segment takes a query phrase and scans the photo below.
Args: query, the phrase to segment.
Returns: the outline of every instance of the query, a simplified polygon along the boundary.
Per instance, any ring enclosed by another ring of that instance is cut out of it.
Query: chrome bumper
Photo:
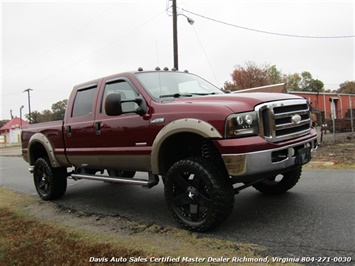
[[[295,165],[299,165],[309,162],[308,158],[304,161],[299,162],[299,151],[304,148],[308,148],[314,151],[314,139],[312,140],[308,140],[302,143],[298,143],[293,145],[287,146],[280,148],[256,152],[247,153],[241,154],[222,154],[222,157],[229,175],[232,176],[242,176],[260,174],[262,173],[282,171],[283,169],[291,167]]]

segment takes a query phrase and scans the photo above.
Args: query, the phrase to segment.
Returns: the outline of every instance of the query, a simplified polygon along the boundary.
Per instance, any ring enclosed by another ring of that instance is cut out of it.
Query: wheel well
[[[34,165],[34,164],[38,158],[43,158],[48,157],[48,156],[47,152],[45,148],[41,143],[37,142],[36,142],[32,144],[30,150],[30,164]]]
[[[204,157],[216,161],[218,167],[221,161],[224,169],[225,169],[222,159],[216,148],[210,140],[203,137],[197,134],[193,133],[177,133],[167,138],[163,143],[160,148],[159,155],[159,169],[160,174],[165,175],[172,165],[176,162],[185,158],[196,157]]]

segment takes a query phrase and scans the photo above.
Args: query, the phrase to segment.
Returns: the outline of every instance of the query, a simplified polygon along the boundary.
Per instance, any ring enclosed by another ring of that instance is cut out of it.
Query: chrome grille
[[[310,133],[311,127],[311,121],[310,108],[306,100],[301,99],[299,100],[287,100],[267,103],[259,105],[255,108],[259,116],[260,126],[259,130],[262,137],[271,142],[276,142],[296,138]]]

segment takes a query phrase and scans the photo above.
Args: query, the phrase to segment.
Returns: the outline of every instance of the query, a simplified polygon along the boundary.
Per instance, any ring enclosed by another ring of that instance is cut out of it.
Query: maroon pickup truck
[[[140,69],[135,72],[127,72],[98,79],[75,86],[70,96],[64,120],[27,126],[22,130],[22,144],[23,158],[29,163],[36,189],[43,200],[51,200],[63,196],[67,186],[67,176],[75,180],[84,179],[141,185],[150,188],[163,181],[167,205],[175,219],[184,227],[193,231],[204,231],[221,223],[231,213],[234,203],[234,195],[243,189],[252,186],[261,192],[269,194],[281,194],[295,186],[301,176],[302,166],[309,162],[317,133],[311,126],[310,105],[305,99],[293,95],[277,93],[225,93],[198,76],[184,72],[163,70],[145,71]],[[135,178],[136,171],[148,173],[146,178]]]

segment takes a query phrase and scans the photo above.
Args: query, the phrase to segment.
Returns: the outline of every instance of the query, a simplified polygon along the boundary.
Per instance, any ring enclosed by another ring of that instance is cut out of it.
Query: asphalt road
[[[235,207],[229,219],[215,230],[201,235],[233,241],[254,244],[266,248],[265,256],[296,257],[336,257],[351,256],[354,264],[355,255],[355,170],[343,169],[305,169],[297,186],[287,193],[280,196],[266,196],[251,188],[244,190],[235,197]],[[179,227],[169,213],[165,203],[162,183],[151,189],[145,189],[139,186],[125,185],[83,180],[78,181],[70,180],[66,194],[62,199],[54,201],[63,207],[103,215],[116,215],[140,222],[157,224],[161,226]],[[27,170],[27,164],[19,157],[0,157],[0,185],[31,195],[37,195],[32,180],[32,176]]]

